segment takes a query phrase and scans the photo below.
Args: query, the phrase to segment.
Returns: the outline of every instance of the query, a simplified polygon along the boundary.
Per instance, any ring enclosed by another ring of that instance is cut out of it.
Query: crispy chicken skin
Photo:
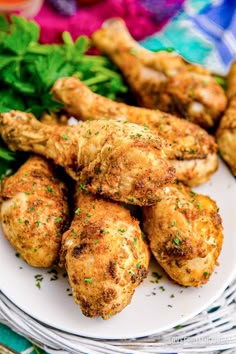
[[[192,123],[160,111],[131,106],[121,103],[112,100],[94,93],[76,77],[70,77],[57,80],[52,89],[55,98],[64,104],[65,110],[71,115],[78,119],[85,120],[113,119],[135,123],[142,125],[168,142],[173,148],[167,151],[169,160],[176,170],[176,178],[188,185],[193,186],[206,182],[218,167],[217,152],[217,147],[214,138],[203,129]]]
[[[221,120],[218,128],[216,132],[216,137],[220,153],[225,162],[227,163],[231,170],[234,176],[236,176],[236,62],[234,62],[231,67],[228,76],[228,85],[227,92],[229,103],[224,115]]]
[[[23,259],[29,264],[36,267],[49,267],[57,261],[61,244],[62,235],[68,225],[68,214],[67,189],[64,183],[58,179],[51,162],[39,156],[32,156],[24,163],[16,173],[3,181],[1,195],[2,202],[1,207],[1,217],[3,233],[13,246],[20,254]]]
[[[103,27],[95,32],[91,37],[96,47],[111,58],[116,65],[121,69],[127,81],[137,98],[139,104],[144,107],[155,109],[157,108],[163,111],[173,113],[185,118],[206,128],[213,127],[226,107],[226,98],[223,90],[215,81],[206,70],[196,65],[187,64],[180,56],[163,51],[155,53],[145,49],[136,42],[130,35],[122,19],[110,19],[104,23]]]
[[[75,206],[75,215],[69,230],[63,235],[63,239],[61,251],[61,266],[65,265],[75,301],[79,304],[84,315],[90,317],[95,317],[100,316],[104,319],[108,319],[122,310],[130,303],[133,294],[136,288],[142,281],[147,276],[150,254],[148,247],[144,241],[141,232],[138,221],[131,216],[129,210],[117,203],[84,193],[76,195]]]
[[[0,114],[0,129],[2,137],[8,145],[11,150],[31,151],[53,159],[56,164],[63,166],[68,174],[80,183],[80,188],[92,193],[98,193],[118,201],[128,202],[132,199],[133,204],[142,205],[155,204],[159,187],[175,180],[175,172],[167,160],[165,151],[169,149],[168,145],[161,139],[147,131],[142,127],[135,124],[104,120],[84,122],[77,126],[49,126],[41,123],[31,114],[15,111]]]
[[[170,277],[176,282],[181,285],[198,287],[207,282],[212,274],[222,247],[223,237],[223,230],[221,218],[218,213],[218,209],[216,203],[207,196],[196,194],[187,187],[181,184],[174,184],[160,189],[160,200],[155,206],[143,208],[143,228],[150,242],[150,247],[156,259]]]

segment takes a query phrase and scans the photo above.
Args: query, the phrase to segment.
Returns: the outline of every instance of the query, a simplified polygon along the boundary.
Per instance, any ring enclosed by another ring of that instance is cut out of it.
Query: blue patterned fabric
[[[10,329],[6,326],[2,324],[0,324],[0,342],[15,350],[19,352],[21,352],[27,349],[31,346],[32,346],[29,341],[20,336],[15,333]]]
[[[11,329],[4,325],[0,323],[0,343],[1,343],[16,351],[17,353],[28,354],[47,354],[42,350],[38,348],[26,339],[11,330]]]
[[[191,0],[185,2],[183,9],[162,31],[155,34],[144,40],[141,44],[147,48],[155,51],[166,48],[170,48],[175,50],[189,61],[198,63],[203,65],[209,69],[220,74],[225,75],[228,71],[231,62],[236,59],[236,0],[223,0],[213,1]]]

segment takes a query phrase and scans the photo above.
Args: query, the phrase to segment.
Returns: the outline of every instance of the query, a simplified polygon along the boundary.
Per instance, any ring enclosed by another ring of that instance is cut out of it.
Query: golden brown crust
[[[61,243],[61,238],[69,220],[69,212],[67,198],[67,189],[64,183],[58,179],[54,170],[52,163],[39,156],[32,156],[25,162],[15,174],[3,181],[1,195],[2,200],[1,211],[2,228],[5,236],[26,262],[33,266],[42,267],[48,267],[55,263],[58,257]]]
[[[205,130],[196,125],[166,113],[157,110],[153,110],[132,106],[122,103],[116,102],[110,99],[94,93],[76,77],[68,77],[57,80],[52,89],[52,93],[56,99],[64,103],[66,111],[71,115],[78,119],[85,120],[114,119],[122,121],[127,121],[138,124],[150,129],[166,140],[171,144],[172,148],[169,152],[168,158],[187,159],[204,158],[210,153],[215,153],[217,150],[216,144],[213,137],[208,134]]]
[[[172,53],[160,52],[154,53],[143,48],[131,37],[124,23],[121,19],[114,19],[106,22],[102,28],[98,30],[92,35],[92,39],[96,47],[111,58],[114,62],[122,71],[127,81],[137,98],[140,105],[145,107],[154,109],[158,108],[164,111],[174,113],[206,128],[213,127],[220,117],[226,106],[227,101],[223,90],[215,81],[207,71],[196,65],[189,65],[180,57]]]
[[[150,241],[150,247],[156,259],[172,279],[179,284],[186,286],[193,286],[197,287],[207,282],[212,274],[222,247],[223,237],[223,227],[216,203],[207,196],[196,194],[188,188],[181,184],[175,184],[160,189],[160,200],[155,206],[143,208],[144,218],[143,228]]]
[[[228,85],[227,94],[229,98],[229,103],[224,115],[221,120],[218,128],[216,132],[216,139],[218,144],[219,150],[221,156],[230,168],[234,176],[236,176],[236,62],[232,64],[232,65],[228,75]]]
[[[217,160],[217,147],[214,138],[208,134],[205,130],[194,124],[166,113],[138,107],[130,106],[123,103],[115,102],[92,92],[79,80],[75,77],[61,78],[54,85],[52,91],[55,98],[65,104],[65,110],[77,119],[88,120],[111,119],[136,123],[142,125],[146,129],[164,139],[171,145],[171,149],[167,151],[167,156],[171,163],[176,169],[176,178],[190,185],[196,185],[206,181],[216,169],[218,165]]]
[[[142,281],[147,276],[150,254],[147,246],[143,240],[138,221],[131,217],[129,211],[119,204],[97,197],[83,193],[77,193],[75,200],[76,204],[75,215],[70,228],[63,236],[63,241],[61,253],[61,266],[65,265],[67,270],[70,284],[72,288],[75,301],[79,304],[84,315],[90,317],[95,317],[100,316],[107,319],[124,309],[130,302],[133,294],[136,288]]]
[[[230,101],[235,95],[236,97],[236,61],[234,62],[232,62],[229,72],[227,76],[227,96]]]
[[[207,75],[193,71],[187,70],[186,71],[178,74],[170,78],[166,84],[163,96],[168,96],[169,99],[167,107],[160,93],[160,109],[166,111],[174,113],[181,117],[184,117],[190,121],[195,123],[207,129],[215,126],[216,123],[226,108],[226,98],[222,89],[209,74]]]
[[[147,131],[142,127],[135,124],[104,120],[85,122],[77,126],[68,127],[50,126],[45,125],[36,120],[33,115],[17,111],[0,114],[0,128],[2,136],[5,141],[12,150],[32,151],[52,159],[58,164],[64,167],[69,175],[81,184],[81,188],[94,193],[98,193],[119,201],[130,202],[132,200],[133,204],[142,205],[149,205],[155,203],[157,190],[161,186],[173,181],[175,177],[174,168],[170,166],[166,156],[169,146],[160,138]]]

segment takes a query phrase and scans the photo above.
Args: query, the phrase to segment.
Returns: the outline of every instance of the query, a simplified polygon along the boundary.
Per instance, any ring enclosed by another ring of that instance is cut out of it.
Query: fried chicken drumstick
[[[3,232],[6,237],[27,263],[36,267],[50,267],[57,261],[61,244],[62,235],[68,225],[68,219],[69,211],[67,199],[67,189],[64,183],[58,179],[51,162],[39,156],[32,156],[25,162],[15,174],[3,180],[1,195],[2,202],[1,209],[1,217]]]
[[[139,124],[149,128],[152,133],[157,133],[157,135],[164,139],[171,145],[172,149],[167,151],[169,160],[171,164],[176,170],[176,178],[181,181],[191,186],[195,186],[208,180],[218,167],[217,152],[217,147],[214,138],[208,134],[205,130],[192,123],[163,112],[137,107],[127,105],[123,103],[119,103],[107,98],[94,93],[76,77],[69,77],[57,80],[52,89],[55,98],[64,104],[64,109],[71,115],[78,119],[84,120],[115,119]]]
[[[154,206],[143,208],[143,218],[144,216],[143,228],[150,242],[150,247],[156,259],[170,277],[180,285],[197,287],[207,282],[212,274],[221,250],[223,240],[222,223],[216,203],[207,196],[196,194],[187,187],[181,184],[173,184],[167,187],[160,188],[160,201]]]
[[[187,64],[181,57],[174,54],[163,51],[155,53],[148,50],[139,45],[131,36],[128,31],[123,20],[119,19],[110,19],[104,23],[103,27],[95,32],[91,37],[96,47],[103,53],[109,56],[120,69],[137,98],[139,104],[144,107],[154,109],[158,108],[163,111],[173,113],[185,118],[206,128],[213,127],[226,107],[226,98],[223,90],[215,81],[206,70],[196,65]]]
[[[227,163],[231,170],[234,176],[236,176],[236,62],[234,62],[231,67],[228,76],[228,83],[227,94],[229,101],[229,103],[224,115],[221,120],[218,128],[216,133],[216,137],[220,153],[225,162]]]
[[[104,319],[108,319],[122,310],[130,303],[133,294],[136,288],[142,281],[147,276],[150,254],[148,247],[143,240],[138,221],[130,216],[130,211],[117,203],[84,193],[76,194],[75,203],[75,215],[69,230],[63,235],[63,239],[61,253],[61,266],[65,265],[75,301],[79,304],[84,315],[90,317],[95,317],[100,316]]]
[[[78,181],[81,189],[85,189],[92,193],[98,193],[116,200],[141,205],[154,204],[157,199],[158,187],[174,180],[175,172],[167,160],[165,152],[169,147],[164,141],[148,132],[142,127],[135,124],[104,120],[84,122],[77,126],[48,126],[38,121],[33,115],[17,111],[0,114],[0,130],[2,137],[11,150],[31,151],[52,159],[57,164],[64,167],[66,171],[74,180]]]

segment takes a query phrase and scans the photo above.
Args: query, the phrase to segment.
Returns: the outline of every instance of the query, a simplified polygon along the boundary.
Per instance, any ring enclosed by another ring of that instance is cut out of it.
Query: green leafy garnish
[[[224,77],[219,76],[215,75],[213,75],[213,77],[217,84],[219,84],[222,88],[226,90],[227,88],[227,79]]]
[[[67,31],[62,34],[63,44],[47,45],[43,45],[39,43],[39,39],[40,27],[33,21],[28,21],[21,16],[11,15],[11,23],[8,23],[2,15],[0,18],[0,24],[2,31],[0,35],[0,78],[1,88],[0,107],[1,111],[8,109],[18,109],[32,112],[39,118],[44,111],[55,111],[62,107],[61,103],[54,100],[49,92],[53,84],[58,78],[67,76],[76,75],[89,86],[93,90],[103,95],[114,99],[119,93],[128,91],[126,87],[123,83],[122,78],[108,58],[100,56],[96,56],[85,54],[91,45],[89,39],[84,36],[79,36],[75,42]]]

